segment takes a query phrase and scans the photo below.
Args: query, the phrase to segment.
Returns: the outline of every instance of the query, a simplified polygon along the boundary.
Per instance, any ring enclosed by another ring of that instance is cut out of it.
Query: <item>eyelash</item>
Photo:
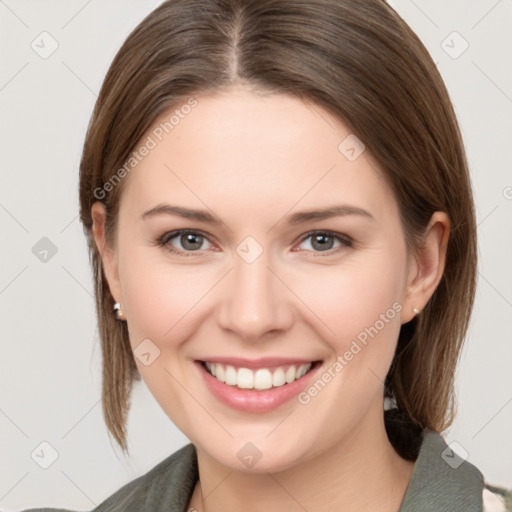
[[[155,245],[163,247],[170,252],[182,256],[188,257],[193,256],[197,256],[199,251],[183,251],[171,248],[170,241],[175,238],[184,234],[189,234],[200,235],[209,241],[208,236],[200,230],[190,230],[184,229],[170,232],[167,232],[155,241]],[[303,242],[314,235],[326,235],[340,241],[344,247],[353,247],[353,240],[347,236],[336,232],[328,231],[315,230],[307,233],[303,236],[299,242],[299,244]],[[322,254],[323,251],[312,251],[315,257],[322,257],[331,256],[342,248],[338,247],[338,248],[329,250]]]

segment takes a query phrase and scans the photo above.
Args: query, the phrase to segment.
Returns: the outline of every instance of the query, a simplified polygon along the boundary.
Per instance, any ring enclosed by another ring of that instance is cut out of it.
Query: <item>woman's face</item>
[[[408,292],[415,261],[407,252],[396,201],[372,158],[347,127],[318,106],[284,95],[261,96],[239,88],[219,94],[197,97],[193,107],[175,108],[163,115],[141,140],[140,160],[129,173],[121,201],[114,263],[106,261],[109,283],[126,316],[135,359],[143,379],[167,415],[194,444],[223,466],[253,472],[280,471],[305,461],[359,435],[370,435],[383,425],[383,383],[393,357],[401,324],[412,318]],[[221,363],[220,378],[241,379],[227,384],[209,375],[200,361]],[[299,381],[288,367],[319,361]],[[170,207],[191,213],[189,217],[173,214]],[[253,390],[255,379],[259,387],[272,389]],[[175,109],[179,113],[165,126]],[[329,208],[335,215],[318,213]]]

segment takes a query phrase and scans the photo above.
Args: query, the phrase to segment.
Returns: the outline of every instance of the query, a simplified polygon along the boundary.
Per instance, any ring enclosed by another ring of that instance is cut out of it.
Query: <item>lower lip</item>
[[[201,362],[195,361],[204,380],[211,393],[220,401],[224,404],[234,409],[245,412],[258,413],[267,412],[275,409],[297,396],[300,392],[304,390],[322,365],[317,363],[317,365],[300,378],[291,383],[288,383],[278,387],[260,391],[256,390],[246,390],[220,382],[208,372]]]

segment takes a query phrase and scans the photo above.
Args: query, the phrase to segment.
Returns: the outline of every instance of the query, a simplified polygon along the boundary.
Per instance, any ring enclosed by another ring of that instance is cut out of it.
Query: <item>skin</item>
[[[426,231],[423,246],[414,252],[407,249],[396,200],[368,150],[351,162],[337,148],[351,130],[317,105],[284,95],[261,95],[238,86],[220,93],[196,96],[198,104],[129,174],[122,194],[115,248],[104,244],[104,207],[99,201],[93,205],[94,235],[113,296],[121,303],[128,324],[132,349],[148,337],[161,353],[148,367],[135,358],[142,378],[165,412],[197,448],[200,477],[188,506],[201,511],[235,510],[256,511],[398,511],[415,465],[399,457],[387,438],[383,420],[383,383],[393,357],[401,324],[414,318],[413,306],[421,310],[437,287],[444,268],[449,222],[445,213],[435,212]],[[298,357],[323,360],[323,372],[348,350],[357,335],[373,324],[397,302],[403,307],[353,359],[306,405],[293,399],[271,412],[252,414],[234,410],[217,401],[202,381],[193,360],[234,355],[251,359],[268,356]],[[346,203],[369,211],[374,219],[352,214],[290,226],[283,218],[290,213]],[[221,227],[165,214],[142,220],[140,214],[163,202],[190,208],[206,209],[222,221]],[[159,237],[176,229],[201,230],[207,238],[197,238],[195,251],[178,235],[167,244],[192,256],[177,255],[154,243]],[[335,240],[323,246],[303,236],[312,231],[333,231],[352,238],[352,247]],[[249,265],[235,249],[249,235],[264,249],[261,255]],[[254,443],[263,457],[249,469],[236,456],[247,442]]]

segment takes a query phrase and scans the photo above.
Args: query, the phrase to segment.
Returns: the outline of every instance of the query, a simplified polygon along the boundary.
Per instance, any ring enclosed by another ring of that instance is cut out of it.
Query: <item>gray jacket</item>
[[[423,433],[423,439],[410,481],[399,512],[485,512],[483,497],[487,491],[482,475],[476,467],[467,461],[463,460],[449,448],[443,438],[438,434],[426,429]],[[90,512],[188,512],[187,507],[198,477],[198,469],[196,451],[194,445],[190,443],[169,456],[143,475],[126,484]],[[73,512],[62,509],[47,508],[25,510],[25,512]],[[504,499],[493,494],[496,499]]]

